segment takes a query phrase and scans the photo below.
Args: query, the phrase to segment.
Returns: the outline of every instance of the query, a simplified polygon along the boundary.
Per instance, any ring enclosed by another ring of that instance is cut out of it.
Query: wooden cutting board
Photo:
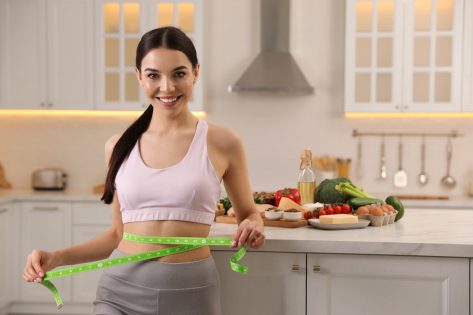
[[[448,200],[449,198],[448,196],[444,195],[396,195],[397,198],[403,200]]]
[[[266,226],[274,227],[291,228],[296,228],[306,226],[308,225],[308,221],[306,220],[293,221],[279,220],[269,220],[263,219],[265,227]],[[237,222],[236,217],[231,217],[224,215],[222,216],[216,216],[216,222],[219,223],[237,224]]]

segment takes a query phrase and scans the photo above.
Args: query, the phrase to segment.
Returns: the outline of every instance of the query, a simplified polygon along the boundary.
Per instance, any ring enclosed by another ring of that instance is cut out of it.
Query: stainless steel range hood
[[[288,94],[312,94],[314,89],[308,82],[294,59],[290,53],[289,48],[289,43],[290,7],[289,0],[261,0],[261,52],[250,65],[234,85],[229,86],[228,92],[266,92]]]

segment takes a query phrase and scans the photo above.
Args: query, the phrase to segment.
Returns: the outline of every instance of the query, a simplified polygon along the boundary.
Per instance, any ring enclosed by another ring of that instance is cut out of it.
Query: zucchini
[[[405,210],[403,205],[402,203],[397,197],[393,196],[388,196],[386,199],[386,203],[394,207],[398,212],[396,216],[395,221],[397,221],[401,219],[404,215]]]
[[[372,204],[384,204],[384,202],[382,200],[374,198],[364,198],[356,197],[348,200],[347,203],[355,210],[360,207]]]

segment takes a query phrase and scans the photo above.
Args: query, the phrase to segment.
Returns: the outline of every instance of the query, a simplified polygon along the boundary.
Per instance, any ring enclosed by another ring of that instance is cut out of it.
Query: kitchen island
[[[214,249],[213,254],[221,276],[221,300],[225,315],[240,314],[449,314],[469,314],[471,297],[470,290],[471,260],[473,256],[473,211],[469,210],[470,200],[465,200],[463,209],[441,208],[411,208],[406,201],[406,213],[403,219],[391,225],[350,230],[319,230],[312,227],[289,229],[266,227],[266,244],[258,250],[251,250],[241,262],[249,266],[249,275],[243,275],[232,272],[229,267],[229,259],[234,250],[219,247]],[[111,219],[110,207],[99,203],[100,196],[79,192],[39,193],[28,191],[0,192],[1,251],[9,253],[10,260],[2,260],[4,285],[1,289],[0,299],[4,312],[50,314],[55,310],[48,291],[40,287],[22,282],[20,274],[27,253],[33,248],[40,247],[48,250],[85,241],[107,228]],[[66,304],[61,314],[89,314],[99,272],[85,274],[55,281],[59,288]],[[232,236],[237,225],[216,223],[211,228],[211,236]]]

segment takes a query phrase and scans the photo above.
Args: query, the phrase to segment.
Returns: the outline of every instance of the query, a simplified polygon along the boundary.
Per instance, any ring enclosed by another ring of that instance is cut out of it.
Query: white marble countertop
[[[321,230],[310,227],[294,228],[296,229],[266,227],[265,232],[267,240],[261,251],[319,253],[358,254],[393,255],[425,256],[460,257],[473,258],[473,211],[469,210],[407,209],[406,214],[400,221],[386,226],[378,227],[369,226],[363,229],[341,230]],[[219,223],[214,225],[211,232],[212,236],[231,236],[236,225]]]
[[[448,200],[409,200],[403,201],[406,207],[406,214],[403,219],[393,224],[381,227],[368,227],[363,229],[345,230],[319,230],[312,227],[305,227],[293,229],[265,227],[267,241],[260,251],[318,253],[367,254],[392,255],[462,257],[473,257],[473,210],[473,198],[459,197]],[[40,201],[99,202],[101,196],[85,190],[57,192],[38,192],[31,190],[0,190],[0,203],[12,201]],[[211,236],[232,236],[236,228],[234,224],[214,223],[211,230]],[[217,250],[223,250],[220,246]]]

